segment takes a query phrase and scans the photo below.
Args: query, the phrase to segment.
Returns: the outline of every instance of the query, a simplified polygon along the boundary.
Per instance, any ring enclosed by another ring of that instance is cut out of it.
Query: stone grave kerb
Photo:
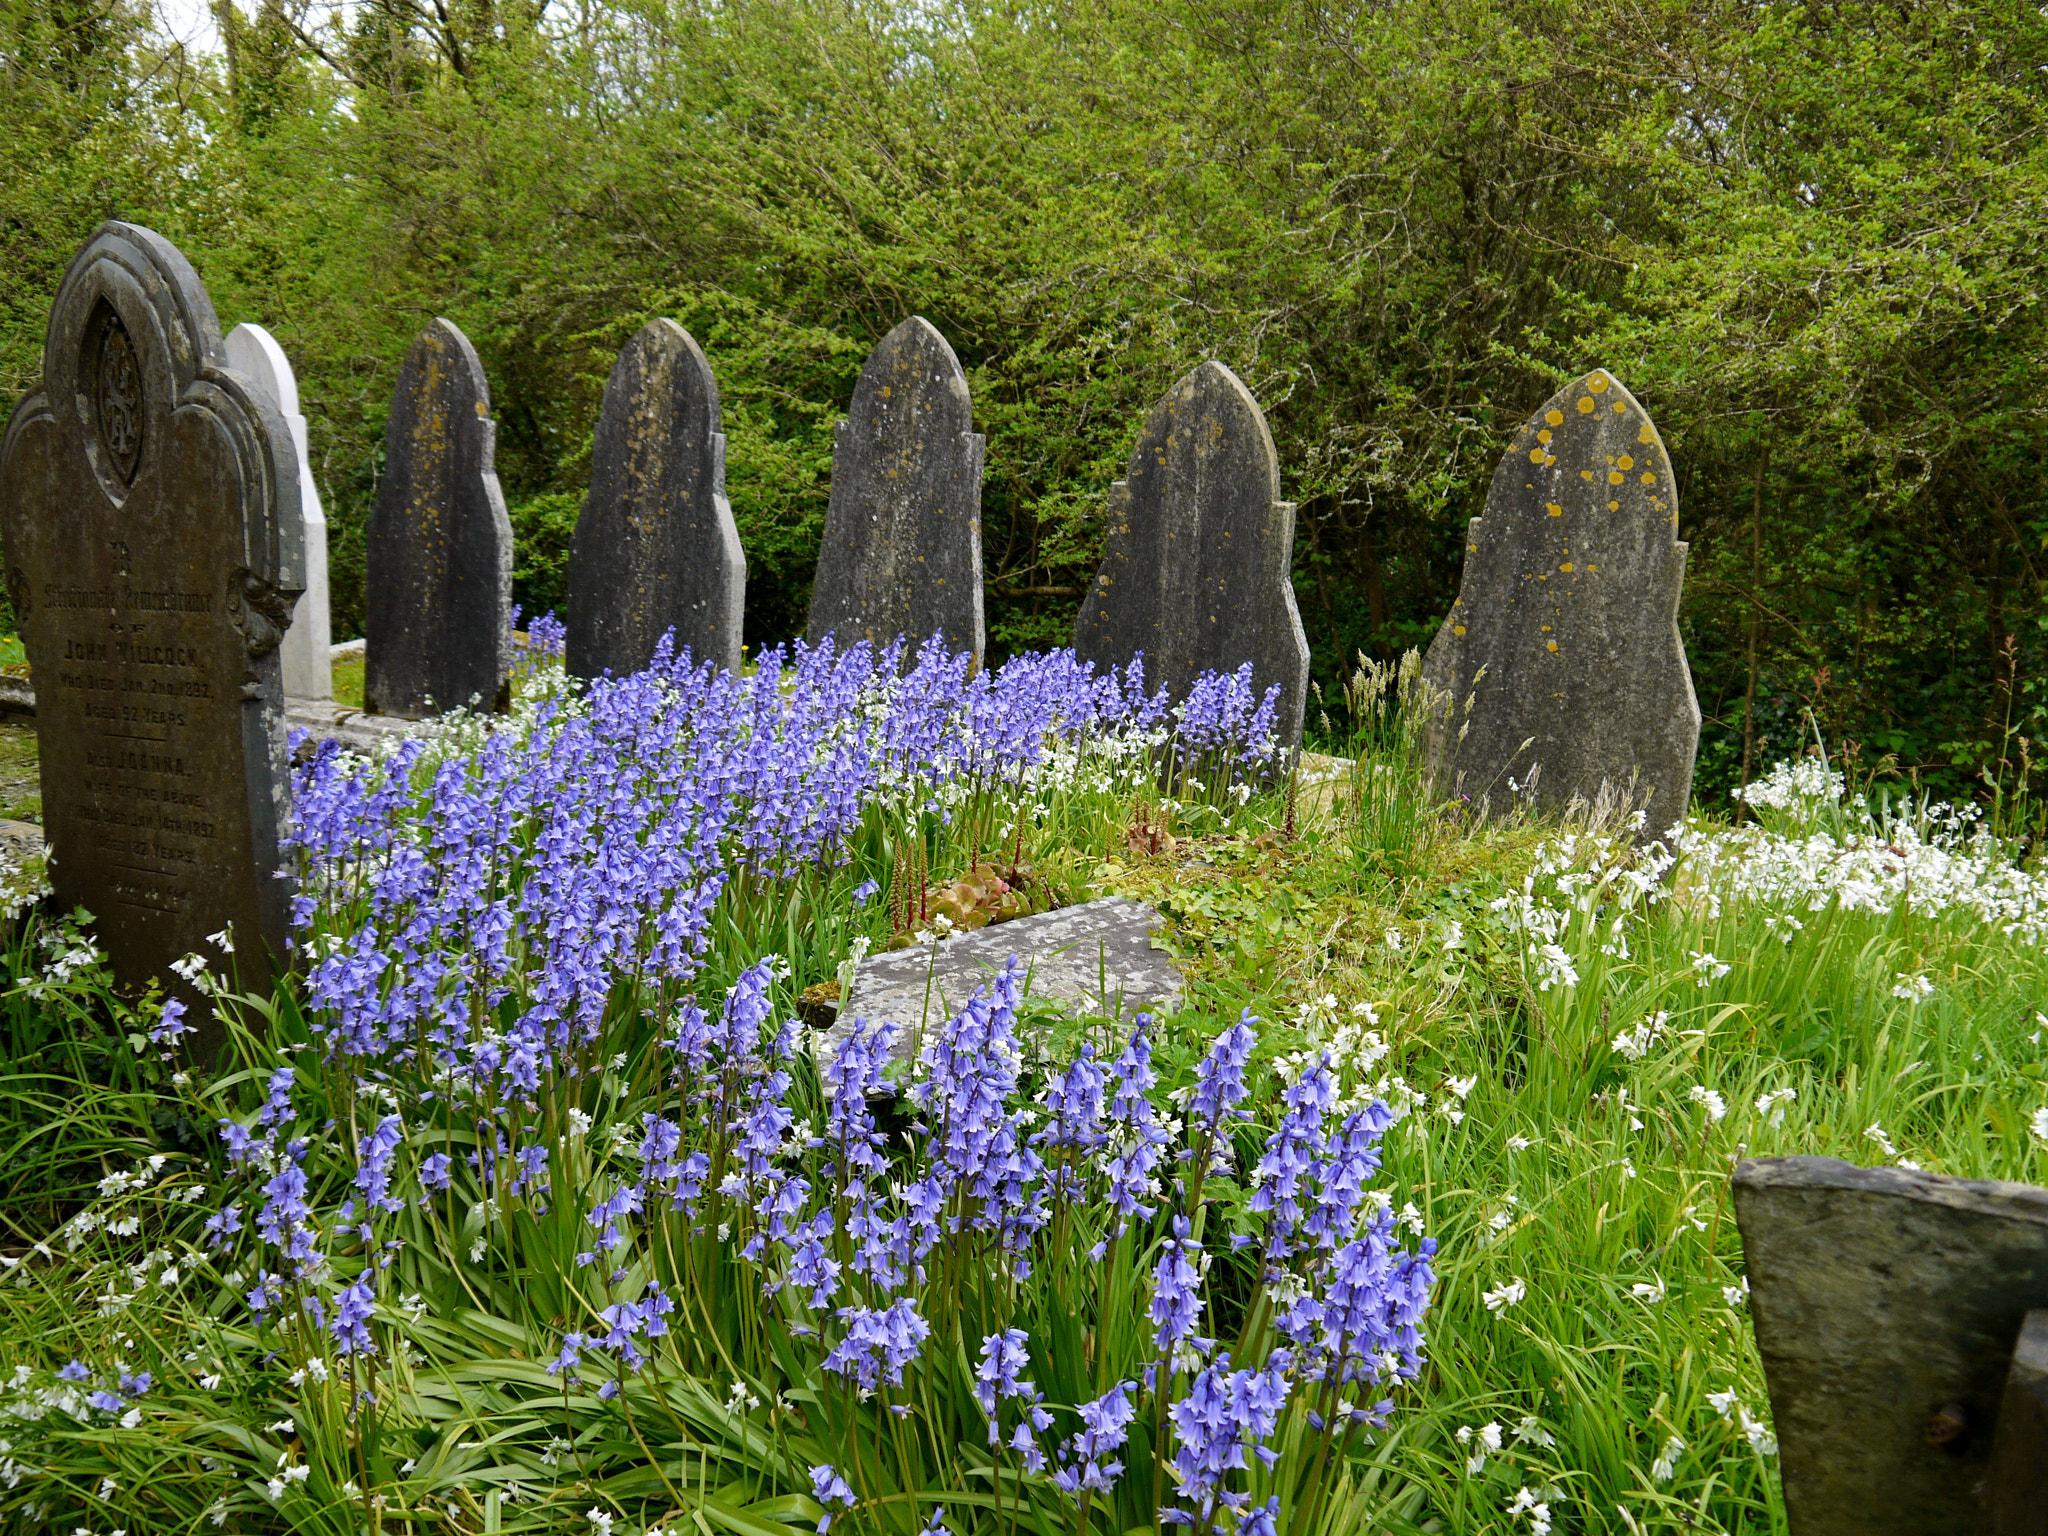
[[[1459,594],[1425,657],[1422,679],[1428,702],[1422,749],[1436,792],[1502,811],[1515,802],[1560,812],[1576,801],[1646,809],[1643,838],[1658,837],[1687,811],[1701,718],[1677,621],[1688,547],[1678,539],[1678,494],[1671,461],[1649,413],[1611,373],[1597,368],[1558,391],[1525,422],[1496,469],[1482,515],[1468,524]]]
[[[807,642],[816,647],[829,637],[842,647],[866,641],[878,650],[903,637],[911,642],[905,658],[937,632],[954,652],[967,652],[978,670],[985,649],[980,508],[986,437],[974,432],[968,380],[950,344],[931,322],[913,314],[875,346],[857,380],[847,419],[836,427],[827,520],[807,623]]]
[[[1075,650],[1083,660],[1120,668],[1142,652],[1147,690],[1165,686],[1176,703],[1204,671],[1233,672],[1250,660],[1258,695],[1278,683],[1281,691],[1274,729],[1280,746],[1291,751],[1302,741],[1310,654],[1291,579],[1296,507],[1280,499],[1279,459],[1266,418],[1246,385],[1223,363],[1211,359],[1187,373],[1154,405],[1132,448],[1125,479],[1110,486],[1104,558],[1083,602],[1075,630]]]
[[[279,648],[304,577],[294,442],[279,410],[255,383],[229,365],[214,309],[194,269],[176,248],[148,228],[111,221],[98,229],[70,264],[51,309],[40,388],[19,403],[0,442],[0,531],[4,531],[9,590],[38,690],[38,743],[52,881],[60,905],[87,908],[123,985],[161,982],[205,1022],[211,1011],[168,966],[191,952],[208,952],[207,935],[232,927],[237,984],[260,993],[286,950],[289,883],[280,877],[279,830],[289,807]],[[198,1045],[208,1055],[220,1037],[208,1024]]]

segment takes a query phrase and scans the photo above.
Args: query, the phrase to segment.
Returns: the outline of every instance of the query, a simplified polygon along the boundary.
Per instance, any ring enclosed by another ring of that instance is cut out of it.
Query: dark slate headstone
[[[4,529],[8,583],[35,684],[43,811],[57,901],[89,910],[122,982],[161,981],[186,995],[195,1021],[204,1014],[166,967],[194,951],[222,964],[206,936],[231,927],[238,983],[263,990],[285,945],[289,886],[279,875],[278,832],[288,793],[279,650],[303,579],[296,446],[273,402],[228,364],[216,315],[194,269],[170,243],[143,227],[105,223],[72,262],[52,308],[40,389],[17,407],[0,450],[0,529]]]
[[[967,379],[949,344],[931,323],[914,315],[895,328],[871,353],[856,385],[848,420],[837,427],[827,520],[809,614],[807,638],[814,647],[831,635],[842,648],[866,640],[879,649],[906,635],[914,646],[939,632],[953,651],[970,653],[978,669],[984,648],[980,496],[985,439],[974,431]]]
[[[1678,504],[1671,463],[1646,411],[1612,375],[1597,369],[1552,397],[1527,423],[1496,471],[1482,517],[1469,522],[1460,595],[1426,656],[1422,676],[1432,704],[1424,748],[1438,791],[1503,808],[1518,798],[1555,811],[1577,799],[1647,809],[1646,837],[1661,834],[1687,811],[1701,718],[1676,620],[1688,548],[1677,540]]]
[[[1142,652],[1147,690],[1164,685],[1177,703],[1204,671],[1234,672],[1249,660],[1258,695],[1277,684],[1281,690],[1274,734],[1283,749],[1300,746],[1310,656],[1291,581],[1295,508],[1279,499],[1279,461],[1263,414],[1245,386],[1223,364],[1210,360],[1183,378],[1154,406],[1132,452],[1125,479],[1110,487],[1106,553],[1076,622],[1075,649],[1082,660],[1119,668]]]
[[[646,668],[664,634],[673,631],[675,649],[736,672],[740,665],[746,563],[724,486],[725,448],[716,383],[697,342],[672,320],[657,319],[641,330],[622,351],[610,375],[596,428],[591,489],[574,533],[568,571],[566,669],[575,676],[628,675]]]
[[[494,468],[495,434],[484,371],[469,340],[449,321],[437,318],[417,339],[400,369],[387,426],[385,467],[366,538],[366,707],[369,712],[415,719],[463,705],[502,710],[510,700],[512,538],[510,523]]]
[[[1734,1173],[1733,1188],[1756,1336],[1766,1373],[1793,1536],[1964,1536],[1979,1529],[1978,1488],[1991,1461],[1995,1426],[2027,1312],[2048,1305],[2048,1190],[1892,1168],[1866,1169],[1824,1157],[1787,1157],[1747,1160]]]
[[[819,1048],[820,1060],[829,1061],[860,1019],[899,1024],[898,1057],[912,1058],[933,1030],[955,1017],[976,989],[988,983],[1015,954],[1027,971],[1025,996],[1058,1000],[1068,1013],[1129,1019],[1141,1010],[1164,1014],[1180,1007],[1185,988],[1178,968],[1152,941],[1164,922],[1154,909],[1126,898],[1107,898],[994,925],[927,945],[870,956],[857,966],[853,986]]]

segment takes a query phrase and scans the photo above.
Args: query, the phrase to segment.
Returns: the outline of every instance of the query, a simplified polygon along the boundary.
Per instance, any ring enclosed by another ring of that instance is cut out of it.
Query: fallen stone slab
[[[315,740],[338,740],[348,749],[366,754],[372,753],[382,746],[432,731],[432,724],[407,720],[401,717],[370,714],[328,699],[287,698],[286,703],[287,732],[303,729]]]
[[[914,1059],[930,1031],[943,1026],[1016,955],[1026,970],[1025,996],[1061,1001],[1070,1017],[1101,1016],[1128,1020],[1141,1011],[1165,1013],[1181,1006],[1185,985],[1178,969],[1153,941],[1165,922],[1150,906],[1126,898],[1112,897],[998,924],[929,945],[872,956],[858,965],[850,994],[816,1048],[820,1062],[830,1062],[859,1019],[899,1024],[898,1059]]]

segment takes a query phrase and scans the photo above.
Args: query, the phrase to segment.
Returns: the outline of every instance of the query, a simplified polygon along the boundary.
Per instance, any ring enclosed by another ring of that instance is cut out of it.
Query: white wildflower
[[[1790,1087],[1781,1087],[1760,1095],[1755,1102],[1756,1113],[1772,1128],[1782,1126],[1787,1106],[1796,1101],[1797,1091]]]
[[[1658,1482],[1669,1482],[1674,1478],[1678,1459],[1685,1448],[1685,1442],[1675,1434],[1669,1437],[1659,1455],[1652,1464],[1650,1471],[1652,1478]]]
[[[1498,1315],[1506,1309],[1524,1300],[1527,1294],[1524,1282],[1519,1278],[1514,1278],[1494,1289],[1483,1293],[1482,1300],[1488,1311]]]
[[[1704,1106],[1710,1123],[1717,1123],[1724,1118],[1727,1110],[1726,1102],[1722,1095],[1716,1091],[1701,1085],[1694,1085],[1689,1091],[1689,1100]]]

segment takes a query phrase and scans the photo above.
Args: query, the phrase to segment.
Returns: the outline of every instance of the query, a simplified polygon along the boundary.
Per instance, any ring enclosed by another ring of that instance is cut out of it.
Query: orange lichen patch
[[[1595,393],[1604,392],[1610,382],[1604,374],[1596,373],[1589,378],[1586,388]]]
[[[1548,625],[1543,625],[1541,628],[1541,632],[1548,633],[1552,631],[1552,626]]]
[[[1553,408],[1546,413],[1545,419],[1550,426],[1554,427],[1562,425],[1565,419],[1561,411]]]
[[[1587,566],[1588,572],[1597,572],[1598,568],[1596,564]]]
[[[1566,573],[1571,573],[1574,569],[1574,563],[1568,561],[1561,564],[1560,570]]]
[[[1552,640],[1547,643],[1547,649],[1551,652],[1556,652],[1559,648],[1556,641]]]
[[[1540,445],[1530,450],[1529,457],[1531,462],[1539,465],[1545,462],[1546,456],[1545,449]]]
[[[1608,477],[1609,485],[1618,485],[1623,483],[1625,477],[1619,470],[1610,470]]]
[[[1611,500],[1607,505],[1610,512],[1618,511],[1620,505],[1617,500]]]
[[[1638,442],[1647,445],[1654,441],[1654,434],[1650,425],[1646,424],[1639,429]]]
[[[1538,432],[1538,439],[1539,443],[1547,445],[1551,442],[1553,434],[1547,428]]]
[[[1478,548],[1477,544],[1468,544],[1468,552],[1477,552]]]
[[[1590,413],[1594,408],[1594,403],[1590,397],[1581,397],[1577,403],[1577,408],[1581,414]]]
[[[1548,514],[1553,517],[1560,517],[1564,514],[1561,505],[1554,502],[1546,503]]]
[[[1625,414],[1626,410],[1626,403],[1620,400],[1617,400],[1612,403],[1612,409],[1617,414]]]
[[[1594,471],[1590,469],[1581,470],[1582,479],[1589,481],[1593,480],[1594,476]]]
[[[1625,472],[1634,468],[1634,460],[1632,456],[1628,455],[1622,455],[1617,461],[1618,467]]]
[[[1651,486],[1656,483],[1655,474],[1646,471],[1641,477],[1641,483],[1646,486]]]
[[[1457,625],[1453,627],[1454,631],[1454,635],[1463,636],[1466,632],[1466,627],[1461,625]]]

